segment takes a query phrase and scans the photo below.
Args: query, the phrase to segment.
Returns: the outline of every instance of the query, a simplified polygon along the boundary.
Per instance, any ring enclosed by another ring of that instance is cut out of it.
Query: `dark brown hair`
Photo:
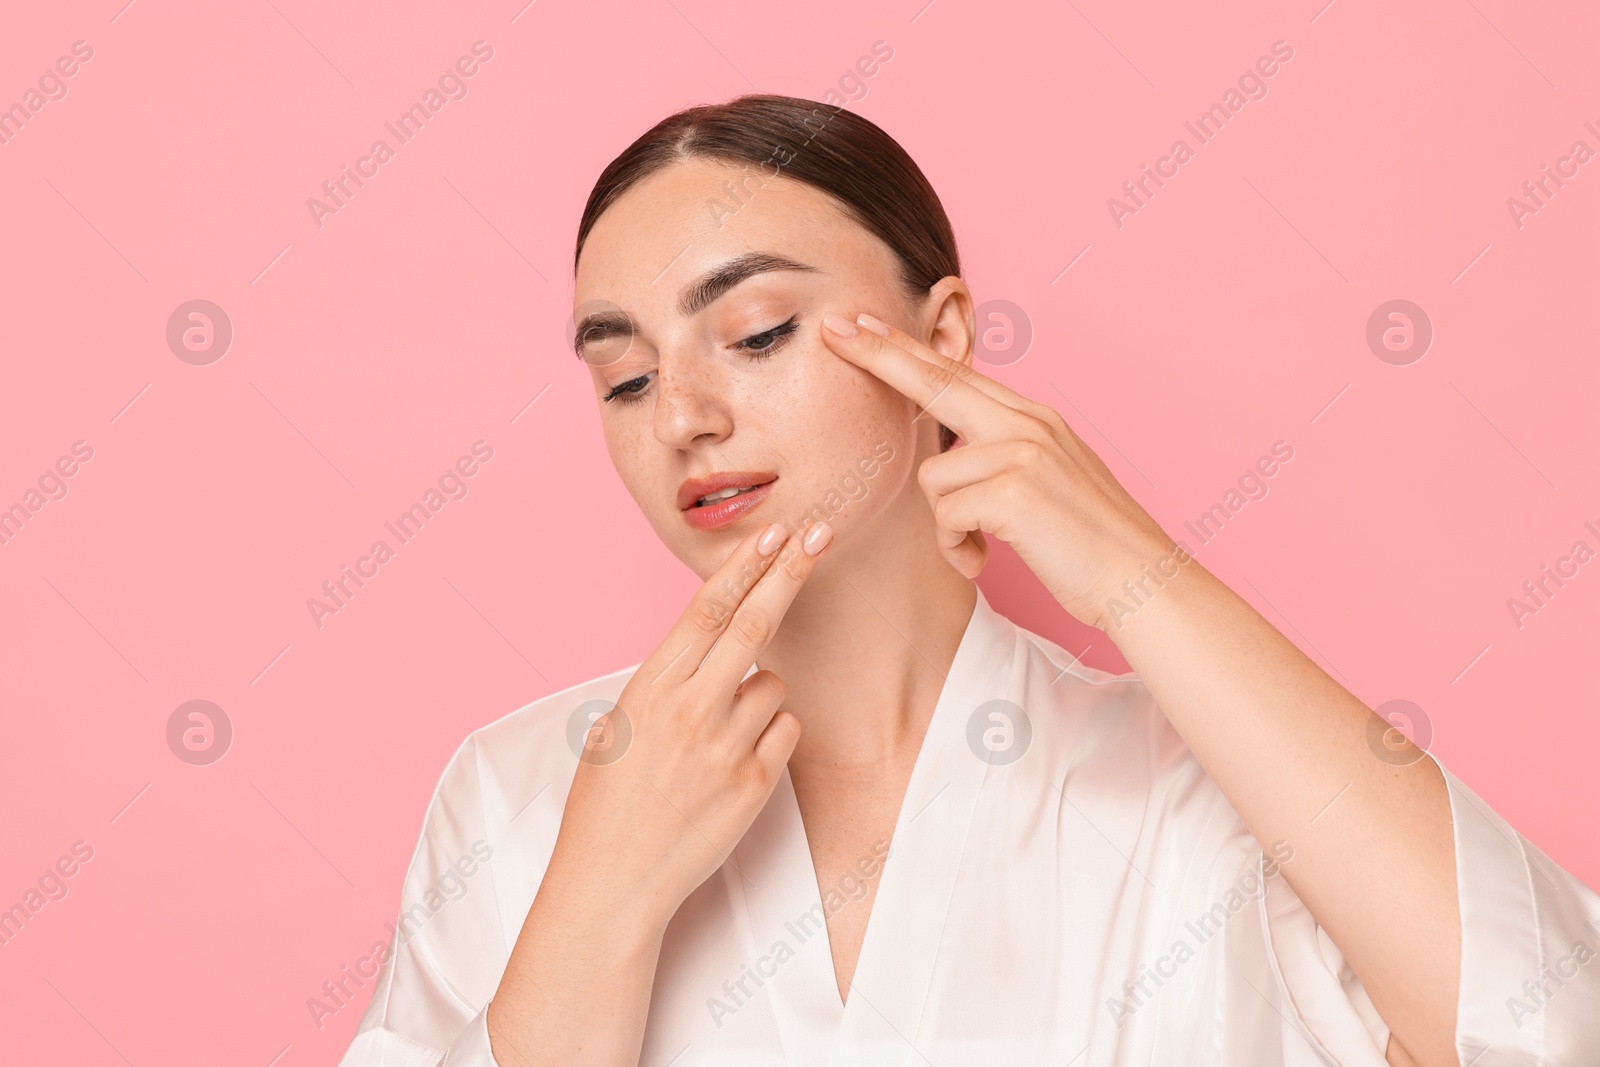
[[[853,219],[885,242],[897,257],[901,284],[914,299],[921,299],[943,277],[960,275],[959,257],[951,224],[934,189],[906,151],[876,124],[843,108],[788,96],[749,93],[724,103],[692,107],[668,116],[634,141],[604,169],[591,192],[580,221],[574,253],[575,270],[589,231],[607,208],[636,183],[675,163],[699,157],[760,167],[758,179],[785,176],[808,184],[832,196]],[[950,448],[955,434],[940,425],[941,450]]]

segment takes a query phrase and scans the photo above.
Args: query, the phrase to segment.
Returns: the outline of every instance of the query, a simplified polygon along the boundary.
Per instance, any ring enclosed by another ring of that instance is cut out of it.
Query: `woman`
[[[440,779],[406,883],[399,925],[346,1064],[1315,1064],[1577,1063],[1600,1050],[1599,898],[1533,848],[1461,784],[1344,690],[1165,534],[1055,412],[972,370],[974,316],[948,220],[924,175],[888,135],[854,114],[786,97],[752,96],[671,116],[635,142],[602,173],[579,226],[574,326],[616,470],[659,536],[706,584],[644,662],[537,701],[469,736]],[[992,611],[973,582],[986,561],[986,534],[1009,542],[1069,614],[1110,633],[1135,673],[1098,672]]]

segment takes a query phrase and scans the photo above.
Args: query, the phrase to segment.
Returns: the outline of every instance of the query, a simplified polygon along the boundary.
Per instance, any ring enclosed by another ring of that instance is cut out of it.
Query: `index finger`
[[[783,525],[774,522],[745,537],[725,561],[699,589],[661,643],[638,669],[638,674],[654,684],[680,682],[692,675],[723,632],[742,601],[772,564],[789,532]]]
[[[823,338],[833,351],[892,386],[966,441],[973,442],[1007,434],[1011,412],[1023,410],[1028,401],[1000,383],[977,372],[966,364],[941,355],[902,331],[869,316],[860,317],[884,328],[888,335],[855,329],[855,325],[830,315],[824,317]],[[847,336],[840,329],[855,330]]]
[[[793,600],[832,538],[832,529],[824,522],[813,522],[790,537],[770,566],[742,600],[720,637],[705,657],[695,675],[714,687],[732,691],[770,642]]]

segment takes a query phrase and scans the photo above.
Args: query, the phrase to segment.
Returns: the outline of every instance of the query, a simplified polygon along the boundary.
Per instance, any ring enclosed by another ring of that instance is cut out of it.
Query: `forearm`
[[[565,876],[554,861],[523,925],[487,1017],[492,1051],[501,1067],[548,1067],[578,1063],[617,1067],[638,1063],[665,924],[626,902],[612,900]]]
[[[1260,842],[1286,841],[1295,852],[1279,870],[1356,970],[1380,1014],[1420,1065],[1453,1064],[1461,937],[1450,800],[1441,772],[1428,756],[1402,766],[1376,757],[1367,740],[1374,715],[1218,579],[1192,559],[1130,614],[1106,625],[1111,636],[1180,735]]]
[[[653,984],[667,927],[686,899],[720,868],[772,794],[800,736],[800,721],[780,708],[784,685],[771,671],[750,671],[830,540],[828,526],[815,522],[793,537],[776,522],[747,535],[706,582],[662,643],[636,670],[612,707],[592,721],[584,740],[552,856],[487,1014],[491,1048],[502,1067],[637,1064],[642,1046]]]
[[[822,336],[832,351],[901,392],[965,443],[921,462],[916,477],[933,510],[939,548],[956,572],[975,579],[987,562],[987,535],[1008,542],[1068,613],[1109,632],[1179,733],[1259,841],[1292,843],[1294,858],[1280,869],[1359,974],[1373,1002],[1407,1050],[1424,1066],[1452,1063],[1460,955],[1459,907],[1449,792],[1438,767],[1426,756],[1405,767],[1378,759],[1365,743],[1373,713],[1329,678],[1239,598],[1192,560],[1167,574],[1174,543],[1057,412],[972,369],[972,337],[942,331],[939,345],[863,313],[860,331],[847,321],[825,318]],[[1131,611],[1099,607],[1125,581],[1158,586]]]

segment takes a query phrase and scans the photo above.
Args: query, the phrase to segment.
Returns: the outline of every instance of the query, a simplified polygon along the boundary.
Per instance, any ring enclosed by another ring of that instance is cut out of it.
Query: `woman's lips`
[[[693,503],[682,511],[686,522],[695,528],[705,531],[720,529],[736,523],[745,513],[756,507],[770,495],[776,478],[771,479],[733,496],[705,505]]]

